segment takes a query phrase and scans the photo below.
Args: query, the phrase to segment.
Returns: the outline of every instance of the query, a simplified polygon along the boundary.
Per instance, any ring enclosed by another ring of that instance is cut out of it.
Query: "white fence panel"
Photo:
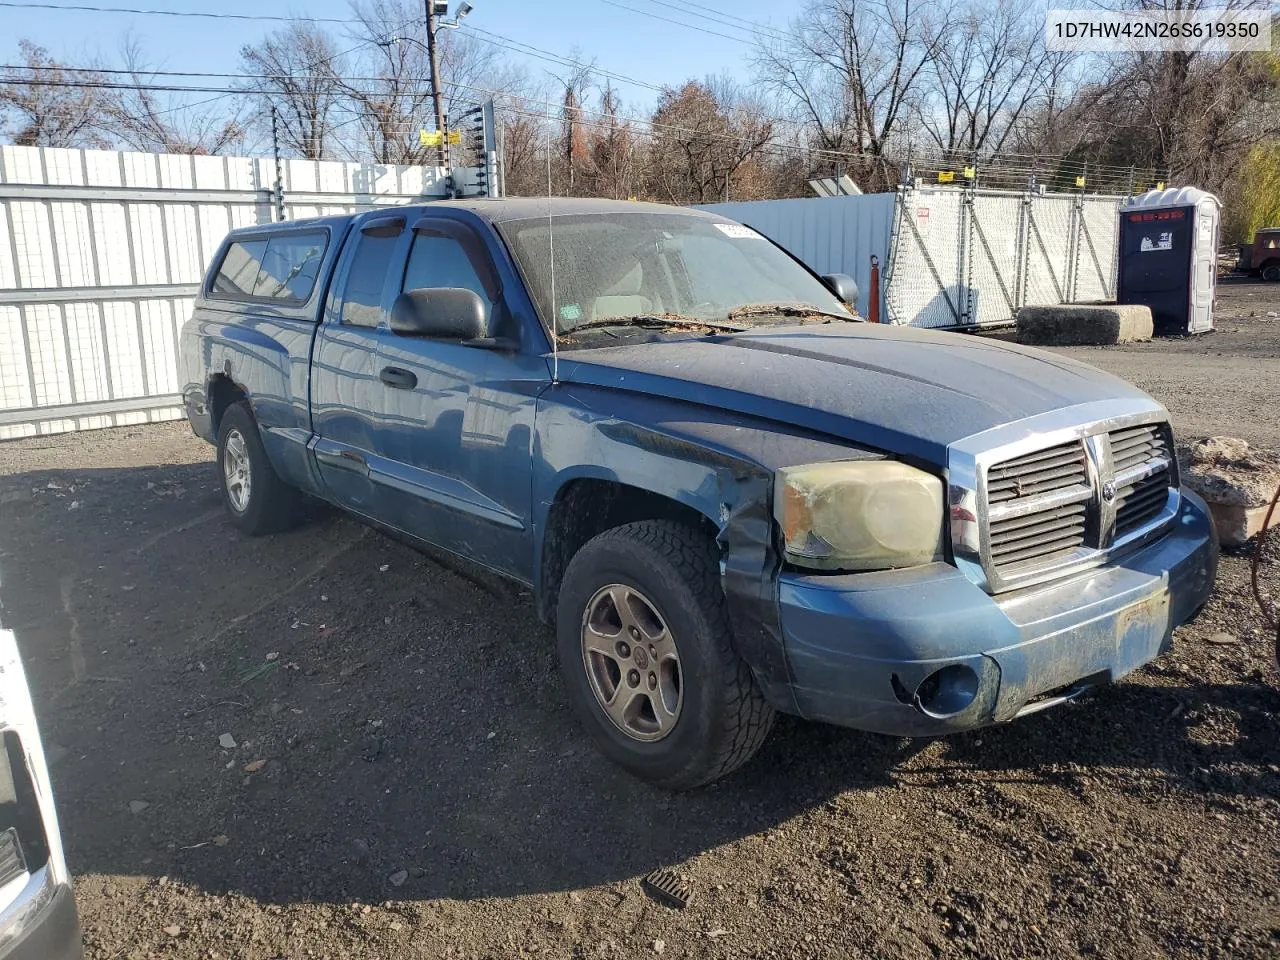
[[[0,439],[180,417],[176,343],[208,262],[229,229],[274,221],[276,164],[259,158],[192,156],[5,146],[0,146]],[[285,218],[291,220],[412,202],[445,195],[443,170],[375,164],[290,160],[281,162]],[[472,171],[454,171],[463,189],[476,188]]]

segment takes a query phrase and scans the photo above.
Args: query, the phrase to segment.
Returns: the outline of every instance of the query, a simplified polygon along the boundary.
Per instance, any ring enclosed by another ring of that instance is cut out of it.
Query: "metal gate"
[[[935,328],[972,328],[1009,323],[1021,306],[1113,299],[1116,287],[1116,252],[1119,197],[1018,192],[942,187],[900,187],[886,281],[886,303],[889,322]]]

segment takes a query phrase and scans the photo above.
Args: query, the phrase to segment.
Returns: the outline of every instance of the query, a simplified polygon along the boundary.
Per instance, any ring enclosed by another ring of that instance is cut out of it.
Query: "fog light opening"
[[[937,671],[925,678],[915,690],[914,704],[922,713],[937,719],[946,719],[958,715],[970,706],[977,697],[979,678],[975,671],[966,665],[952,664]]]

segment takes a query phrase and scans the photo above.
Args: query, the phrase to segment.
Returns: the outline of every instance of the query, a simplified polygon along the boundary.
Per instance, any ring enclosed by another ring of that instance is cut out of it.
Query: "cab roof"
[[[344,228],[354,221],[402,210],[411,209],[426,212],[436,209],[466,210],[486,222],[495,223],[538,218],[589,215],[619,215],[631,213],[674,214],[711,221],[729,222],[725,217],[688,207],[657,203],[593,198],[542,197],[538,198],[472,198],[456,200],[434,200],[426,198],[420,203],[376,207],[356,213],[319,217],[242,227],[229,232],[234,236],[267,234],[286,229],[295,230],[310,227]]]

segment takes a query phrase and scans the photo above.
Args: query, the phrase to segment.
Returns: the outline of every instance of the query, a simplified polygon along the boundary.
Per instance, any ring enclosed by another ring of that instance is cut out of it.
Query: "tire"
[[[755,754],[771,729],[775,712],[758,689],[750,670],[734,648],[714,545],[708,537],[681,523],[654,520],[632,523],[606,531],[585,544],[572,558],[561,585],[557,613],[557,640],[561,669],[574,710],[603,754],[636,776],[666,789],[683,790],[706,784],[731,772]],[[612,680],[616,721],[607,702]],[[619,612],[619,601],[627,607],[627,620]],[[618,640],[631,656],[620,657]]]
[[[300,516],[303,498],[300,492],[284,483],[276,473],[265,453],[259,430],[247,401],[242,401],[229,407],[223,415],[219,427],[217,450],[217,463],[224,504],[233,524],[246,534],[257,536],[282,531],[296,524]]]
[[[1261,271],[1261,276],[1263,280],[1271,282],[1280,282],[1280,262],[1270,263],[1264,266]]]

